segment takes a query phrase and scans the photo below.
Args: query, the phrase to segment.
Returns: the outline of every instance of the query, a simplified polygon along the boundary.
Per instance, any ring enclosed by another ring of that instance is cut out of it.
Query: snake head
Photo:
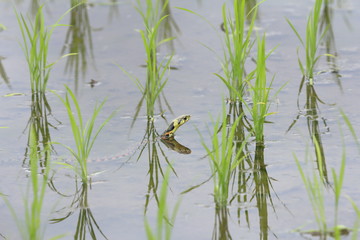
[[[182,122],[181,125],[185,123],[190,120],[191,116],[192,115],[183,115],[181,116],[177,119],[181,119]]]
[[[174,134],[179,127],[188,121],[189,121],[191,116],[189,115],[181,115],[172,121],[169,126],[164,132],[161,136],[161,138],[165,140],[168,139],[172,138],[174,135]]]

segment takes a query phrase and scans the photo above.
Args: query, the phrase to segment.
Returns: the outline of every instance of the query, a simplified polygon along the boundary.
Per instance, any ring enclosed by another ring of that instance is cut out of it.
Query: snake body
[[[182,154],[190,154],[191,150],[184,146],[180,144],[175,140],[174,135],[178,128],[190,120],[191,115],[181,115],[172,121],[166,130],[164,131],[160,137],[161,141],[169,148],[173,150]],[[142,147],[147,143],[143,141],[137,144],[129,149],[118,154],[92,159],[88,159],[88,162],[103,162],[120,159],[121,158],[130,156],[132,154]],[[66,160],[67,158],[56,156],[52,156],[59,161]],[[17,159],[13,160],[8,159],[9,162],[13,162],[18,163]],[[5,161],[0,161],[0,165],[5,164]],[[26,161],[23,158],[22,161]]]

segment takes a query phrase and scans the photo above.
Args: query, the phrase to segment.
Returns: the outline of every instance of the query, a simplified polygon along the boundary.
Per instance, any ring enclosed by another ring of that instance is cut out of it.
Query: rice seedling
[[[72,8],[67,11],[58,19],[56,23],[49,28],[45,26],[45,21],[43,11],[43,5],[38,8],[34,21],[28,20],[21,14],[16,13],[17,18],[18,22],[21,32],[23,42],[21,46],[25,55],[29,70],[30,74],[30,82],[32,93],[39,92],[45,93],[50,74],[51,68],[57,62],[48,63],[48,51],[50,39],[53,32],[57,26],[65,26],[58,23],[63,19],[63,17],[72,10]],[[68,54],[61,57],[69,56],[74,54]]]
[[[317,230],[313,231],[307,231],[303,233],[315,234],[315,233],[321,236],[331,235],[335,236],[336,239],[340,239],[340,236],[349,232],[349,229],[339,224],[338,218],[339,212],[339,202],[341,194],[345,173],[346,159],[346,154],[345,145],[343,142],[341,162],[340,168],[338,174],[333,168],[332,170],[333,184],[332,188],[334,192],[334,226],[329,228],[326,215],[325,200],[324,194],[325,190],[325,186],[322,180],[324,176],[321,176],[323,172],[320,168],[319,171],[319,176],[314,170],[311,178],[305,173],[298,160],[295,154],[294,155],[295,160],[302,179],[312,206],[318,228]],[[317,156],[317,159],[321,159],[320,147],[315,137],[313,139]],[[318,164],[318,167],[321,168],[323,164]],[[308,157],[308,151],[305,156]]]
[[[31,116],[27,125],[33,125],[37,132],[38,142],[42,142],[44,150],[49,144],[51,149],[51,141],[49,127],[50,126],[54,127],[48,121],[48,116],[51,116],[51,108],[48,102],[45,94],[51,70],[56,61],[51,63],[48,62],[48,48],[52,34],[56,27],[64,25],[58,24],[64,16],[72,10],[72,8],[67,11],[59,18],[55,24],[49,27],[46,26],[43,11],[44,4],[38,8],[34,20],[25,18],[23,15],[16,12],[17,20],[21,31],[22,39],[22,43],[21,45],[26,58],[27,63],[30,74],[30,84],[32,93],[31,100]],[[45,162],[47,161],[48,155],[46,152],[45,157]],[[61,57],[65,57],[74,54],[68,54]],[[41,160],[40,164],[45,164]],[[26,150],[25,157],[27,154],[28,150]]]
[[[351,122],[348,117],[342,109],[340,109],[340,112],[342,117],[352,136],[357,146],[359,152],[360,154],[360,144],[355,130]],[[348,199],[351,203],[357,215],[357,218],[354,225],[353,230],[352,238],[350,238],[354,240],[358,239],[358,233],[360,225],[360,210],[358,206],[356,204],[351,198],[347,196]],[[341,172],[345,171],[343,169],[342,170],[343,166],[341,166],[341,169],[339,176],[338,185],[337,183],[339,191],[341,191],[341,189],[343,181],[343,177],[344,173]],[[343,160],[344,162],[346,161],[344,160]]]
[[[349,129],[350,133],[351,133],[353,138],[357,145],[359,152],[360,154],[360,143],[355,130],[348,117],[342,109],[340,109],[340,112],[345,123]]]
[[[150,225],[148,220],[145,215],[145,227],[147,239],[152,240],[161,240],[163,239],[170,240],[177,213],[180,205],[180,201],[178,200],[171,213],[169,211],[169,207],[167,202],[168,188],[169,178],[172,167],[168,167],[165,174],[161,187],[160,194],[158,200],[158,208],[156,220],[156,225],[153,229]]]
[[[252,107],[246,105],[247,109],[248,107],[253,121],[253,131],[255,135],[257,143],[263,143],[264,139],[264,128],[265,118],[270,115],[275,113],[269,113],[270,102],[269,99],[269,95],[271,88],[272,83],[274,79],[268,84],[266,74],[266,60],[271,53],[266,54],[266,40],[264,35],[261,39],[258,36],[257,55],[257,64],[255,72],[255,83],[253,84],[249,81],[249,90],[252,100]]]
[[[343,144],[343,147],[341,165],[339,171],[339,173],[336,173],[335,169],[332,169],[333,185],[334,192],[335,198],[335,207],[334,226],[334,230],[335,236],[336,238],[340,238],[340,233],[343,228],[344,227],[339,225],[339,204],[343,183],[345,173],[346,159],[345,144]]]
[[[202,140],[202,145],[203,145],[210,159],[210,165],[213,176],[214,188],[214,198],[216,203],[220,206],[224,206],[228,204],[229,191],[230,183],[233,177],[235,168],[239,165],[239,163],[243,160],[244,156],[241,157],[242,151],[246,143],[246,140],[242,142],[240,147],[238,147],[237,151],[234,151],[235,146],[235,132],[240,120],[240,117],[235,120],[233,124],[229,128],[229,133],[228,131],[228,127],[226,119],[227,116],[225,110],[225,106],[223,106],[222,118],[222,122],[220,125],[219,120],[215,123],[211,139],[212,146],[208,147]],[[220,129],[219,133],[220,139],[218,135],[218,130]]]
[[[121,67],[119,66],[136,84],[143,95],[137,107],[134,119],[136,118],[141,108],[144,99],[146,102],[147,116],[151,117],[154,116],[154,112],[155,102],[158,101],[160,106],[160,110],[162,110],[160,99],[160,95],[167,82],[168,79],[165,75],[170,68],[170,64],[172,57],[167,58],[160,62],[158,61],[157,56],[159,46],[174,39],[174,36],[159,40],[159,35],[160,29],[167,15],[160,16],[168,4],[168,1],[152,0],[145,0],[146,9],[144,9],[139,0],[137,0],[138,5],[136,9],[142,17],[145,28],[145,30],[138,30],[141,36],[146,54],[146,61],[147,77],[144,85],[137,77],[133,76],[127,72]],[[163,97],[170,111],[171,109],[163,94]]]
[[[22,239],[44,239],[45,226],[42,219],[43,213],[43,207],[50,168],[50,163],[41,168],[39,166],[39,161],[42,157],[42,154],[45,154],[50,151],[49,147],[42,152],[38,152],[37,134],[33,126],[30,126],[29,146],[30,150],[29,158],[30,160],[30,175],[26,193],[23,198],[24,214],[24,218],[20,217],[6,196],[3,197],[16,223]],[[56,239],[61,236],[58,236],[51,239]]]
[[[288,23],[298,38],[301,44],[304,48],[306,57],[305,58],[305,65],[299,58],[298,62],[302,73],[307,79],[309,84],[312,85],[313,81],[314,73],[316,65],[321,56],[318,51],[320,43],[322,40],[327,29],[321,31],[320,18],[321,16],[322,0],[316,0],[314,4],[313,8],[309,15],[307,21],[306,34],[305,41],[301,36],[292,23],[287,19]],[[331,56],[333,55],[327,54],[323,54],[327,56]]]
[[[233,6],[234,10],[234,18],[229,14],[225,4],[224,4],[222,9],[223,23],[222,27],[225,33],[224,40],[224,56],[222,62],[222,66],[223,76],[216,74],[228,88],[230,100],[233,101],[242,100],[245,92],[246,81],[252,78],[252,74],[246,75],[245,69],[245,65],[255,42],[251,38],[252,32],[253,32],[257,8],[258,4],[247,13],[246,10],[246,0],[234,0]],[[246,22],[247,16],[251,14],[253,11],[254,13],[247,29],[246,28]]]
[[[322,178],[319,179],[319,175],[317,175],[314,171],[313,173],[312,180],[310,177],[306,176],[306,174],[302,168],[298,159],[294,153],[294,157],[299,171],[307,192],[309,198],[312,205],[314,216],[315,214],[315,219],[317,223],[319,231],[324,234],[328,229],[326,221],[325,209],[324,194],[324,187],[322,183]],[[319,171],[319,172],[321,176],[322,171]],[[308,153],[307,152],[306,157],[308,157]],[[315,138],[314,141],[316,141]]]
[[[354,225],[353,229],[352,233],[353,231],[352,238],[350,239],[354,240],[357,240],[358,238],[358,233],[360,225],[360,210],[359,208],[353,200],[349,197],[348,198],[352,205],[356,213],[357,217],[357,218]]]
[[[6,26],[0,23],[0,32],[7,29]]]
[[[225,33],[225,44],[224,59],[222,63],[223,76],[216,74],[224,83],[228,88],[230,96],[230,102],[232,102],[240,100],[241,104],[245,104],[245,106],[249,111],[253,121],[252,131],[256,137],[256,142],[263,142],[263,128],[266,116],[273,114],[268,112],[270,106],[269,95],[272,83],[268,84],[266,80],[266,59],[271,53],[266,54],[265,41],[265,36],[261,39],[258,37],[257,43],[258,51],[256,62],[257,65],[255,70],[247,74],[245,71],[245,65],[255,42],[251,38],[257,13],[257,8],[260,3],[254,5],[251,10],[246,10],[248,6],[245,1],[239,0],[234,0],[234,13],[235,19],[233,19],[227,14],[225,4],[223,7],[223,29]],[[246,86],[251,95],[253,103],[252,107],[244,101],[244,96],[246,92]],[[246,20],[251,13],[252,15],[247,31],[246,29]],[[255,84],[251,83],[255,78]]]
[[[100,132],[103,128],[115,114],[115,110],[95,131],[95,122],[106,100],[95,106],[93,113],[89,120],[84,124],[84,122],[80,107],[75,95],[73,93],[69,87],[65,86],[66,88],[66,94],[65,99],[55,93],[59,98],[65,107],[66,108],[72,131],[74,140],[75,141],[76,149],[64,145],[75,159],[76,164],[75,166],[65,163],[61,163],[61,164],[74,170],[76,174],[80,177],[83,183],[87,183],[89,178],[87,163],[91,151],[96,139]]]

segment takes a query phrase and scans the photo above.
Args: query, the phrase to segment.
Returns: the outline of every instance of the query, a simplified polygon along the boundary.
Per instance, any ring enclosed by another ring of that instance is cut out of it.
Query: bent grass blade
[[[66,95],[64,99],[61,96],[54,92],[59,98],[65,107],[66,108],[72,131],[75,143],[76,149],[64,145],[75,159],[77,163],[75,167],[65,163],[63,165],[71,168],[75,170],[76,174],[80,176],[84,184],[88,182],[89,176],[87,165],[88,159],[96,139],[99,134],[104,127],[116,113],[117,111],[112,112],[108,118],[96,129],[95,128],[95,124],[96,120],[106,101],[106,100],[95,106],[93,113],[89,120],[84,124],[82,113],[78,102],[76,97],[73,93],[69,87],[65,86],[66,88]]]

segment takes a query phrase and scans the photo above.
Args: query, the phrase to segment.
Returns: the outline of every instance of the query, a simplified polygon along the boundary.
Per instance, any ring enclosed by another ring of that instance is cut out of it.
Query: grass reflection
[[[245,11],[247,14],[247,22],[250,23],[251,23],[252,19],[258,19],[259,17],[259,11],[253,11],[254,8],[258,6],[257,0],[246,0],[245,3]],[[255,18],[254,16],[255,13]]]
[[[251,125],[247,119],[241,114],[243,110],[241,108],[242,105],[230,104],[229,109],[228,118],[232,123],[238,116],[242,119],[239,123],[236,129],[235,136],[236,147],[234,152],[241,152],[240,156],[243,158],[234,172],[233,183],[233,188],[236,189],[236,193],[230,201],[230,204],[237,206],[237,216],[239,225],[243,218],[249,228],[251,226],[249,210],[247,206],[251,205],[251,202],[256,201],[256,208],[258,212],[260,239],[264,240],[268,238],[269,225],[268,220],[268,206],[272,206],[274,211],[271,189],[274,193],[274,189],[272,188],[271,179],[268,175],[266,168],[264,152],[265,148],[264,141],[256,142],[255,155],[252,156],[248,140],[247,135],[252,132]],[[247,142],[243,147],[243,142]]]
[[[161,0],[161,7],[163,10],[161,13],[161,17],[165,17],[162,23],[159,27],[159,39],[160,41],[168,39],[173,38],[177,35],[180,34],[180,29],[175,20],[171,11],[170,3],[169,0]],[[165,43],[168,47],[172,54],[175,50],[174,41],[168,41]]]
[[[79,240],[83,240],[91,238],[92,239],[97,239],[97,236],[101,236],[106,239],[107,239],[106,235],[102,231],[93,214],[90,207],[88,200],[88,193],[91,186],[87,183],[82,182],[80,186],[78,186],[78,181],[75,181],[75,185],[76,189],[71,204],[67,207],[56,212],[60,213],[64,211],[68,211],[64,217],[51,219],[50,222],[54,224],[62,222],[66,220],[71,216],[78,211],[78,215],[75,233],[74,234],[74,239]]]
[[[25,151],[23,163],[23,166],[26,167],[30,165],[30,159],[28,159],[30,151],[30,140],[31,142],[30,133],[31,131],[35,131],[35,136],[33,136],[37,143],[37,148],[39,152],[43,151],[46,149],[54,150],[51,141],[51,136],[50,129],[52,128],[57,129],[54,125],[50,123],[48,118],[52,116],[51,107],[48,102],[46,95],[42,92],[38,92],[31,95],[31,114],[26,128],[30,129],[29,130],[28,139],[28,146]],[[51,151],[45,151],[42,159],[39,159],[39,163],[41,167],[45,167],[48,163],[50,157]]]
[[[175,175],[176,175],[175,169],[172,166],[168,158],[163,150],[158,137],[159,135],[154,125],[154,121],[152,118],[148,118],[146,130],[145,134],[142,140],[143,145],[140,149],[139,156],[138,154],[137,161],[144,155],[142,154],[147,154],[148,163],[149,167],[148,173],[149,179],[148,184],[148,188],[145,201],[145,213],[147,210],[147,208],[152,197],[156,198],[156,202],[160,202],[157,193],[158,188],[159,184],[159,180],[164,177],[164,172],[162,167],[161,158],[163,158],[166,164],[171,168]]]
[[[40,6],[40,4],[39,0],[31,0],[30,3],[30,12],[32,16],[36,16],[37,13]]]
[[[11,89],[11,86],[9,78],[7,75],[4,67],[2,61],[2,60],[6,59],[2,56],[0,56],[0,76],[4,81],[5,83],[8,87],[9,88]],[[1,30],[1,25],[0,28]]]
[[[78,91],[79,83],[79,79],[80,79],[85,77],[88,65],[88,56],[92,60],[94,60],[92,37],[92,33],[89,15],[88,14],[88,10],[87,1],[79,0],[70,0],[71,7],[69,27],[68,28],[65,39],[65,42],[61,51],[61,55],[66,53],[74,55],[67,58],[65,69],[65,73],[73,73],[75,82],[74,85],[74,90],[76,94]]]
[[[341,76],[339,67],[337,63],[338,52],[336,46],[334,28],[333,30],[334,10],[334,5],[332,0],[325,0],[323,3],[323,7],[319,22],[320,26],[320,31],[324,32],[323,42],[325,47],[325,52],[330,54],[333,56],[326,56],[326,59],[331,71],[332,76],[342,92],[343,90],[341,80]]]
[[[334,223],[333,227],[329,227],[327,212],[325,204],[325,188],[323,181],[322,171],[319,170],[320,175],[316,174],[314,169],[311,167],[311,174],[309,174],[304,170],[295,154],[294,156],[297,166],[306,189],[309,199],[311,203],[318,229],[316,230],[304,231],[300,230],[301,233],[305,234],[309,234],[313,236],[318,236],[322,239],[326,239],[328,235],[341,240],[341,236],[348,235],[351,230],[342,225],[339,225],[339,203],[341,195],[345,173],[346,158],[346,154],[344,142],[343,141],[342,148],[341,165],[338,172],[334,169],[332,169],[333,184],[331,186],[334,192]],[[319,145],[314,137],[313,141],[315,145],[315,155],[319,155],[317,161],[321,161],[320,150]],[[311,154],[307,151],[306,158],[306,163],[310,161],[313,162]]]
[[[113,19],[118,17],[119,15],[119,9],[118,4],[119,6],[120,2],[119,0],[110,0],[109,7],[108,20],[110,23],[114,20]]]
[[[294,156],[301,178],[302,179],[310,201],[317,226],[317,230],[308,230],[296,229],[303,235],[309,235],[319,237],[319,239],[327,239],[329,236],[336,239],[340,239],[345,236],[349,235],[352,230],[353,232],[352,239],[357,239],[360,213],[359,209],[351,198],[347,197],[352,205],[357,216],[353,229],[351,229],[339,224],[340,220],[341,208],[340,200],[342,196],[347,156],[346,155],[346,147],[342,130],[340,127],[342,139],[342,149],[340,165],[337,169],[331,168],[332,178],[331,184],[324,185],[324,176],[322,176],[323,171],[322,166],[319,162],[326,162],[322,159],[321,146],[314,135],[313,137],[313,141],[315,152],[313,155],[308,150],[308,146],[306,149],[305,161],[306,165],[310,163],[311,164],[310,173],[304,168],[295,154]],[[325,194],[328,189],[331,189],[334,197],[334,213],[333,226],[329,228],[329,217],[327,216],[328,210],[325,204],[328,198]],[[343,111],[340,111],[344,121],[352,134],[357,145],[360,149],[357,137],[351,123]],[[316,162],[319,170],[317,174],[316,171],[312,165],[314,161],[314,154],[316,157]]]
[[[256,146],[254,163],[253,174],[255,186],[255,190],[254,194],[256,199],[256,204],[258,212],[259,219],[260,235],[259,239],[263,240],[267,240],[269,231],[268,212],[268,206],[272,206],[272,207],[275,212],[275,207],[274,207],[270,190],[272,189],[271,182],[267,172],[266,167],[264,155],[264,150],[265,148],[263,144],[257,144]]]
[[[317,146],[318,144],[318,149],[315,155],[318,168],[318,170],[322,172],[320,174],[323,178],[324,183],[329,184],[324,147],[322,141],[322,131],[320,127],[322,124],[325,129],[328,129],[327,123],[325,118],[320,116],[320,112],[319,103],[326,104],[326,103],[322,101],[316,93],[315,86],[305,81],[305,76],[303,76],[299,89],[298,96],[298,103],[299,113],[289,127],[287,131],[291,130],[300,118],[301,116],[305,116],[306,118],[307,125],[309,136],[315,147],[314,138],[316,141]],[[305,101],[304,110],[300,110],[299,102],[300,94],[305,86]]]
[[[314,147],[316,143],[318,146],[318,150],[316,150],[316,161],[318,168],[325,183],[329,183],[325,157],[324,148],[322,141],[322,136],[321,138],[322,133],[320,129],[319,117],[318,112],[318,101],[320,100],[316,93],[315,89],[313,85],[306,85],[306,95],[307,97],[306,102],[307,116],[306,114],[307,119],[307,123],[309,135],[312,138]],[[323,117],[322,120],[324,124],[326,128],[326,121]],[[315,143],[314,141],[315,138]]]
[[[212,237],[213,240],[230,240],[232,239],[231,234],[229,228],[229,211],[227,207],[225,206],[220,205],[216,204],[215,211],[215,219]]]
[[[156,219],[156,227],[152,228],[149,222],[147,217],[145,215],[145,227],[147,239],[152,240],[163,240],[161,239],[169,240],[171,239],[172,229],[174,225],[176,216],[179,208],[180,202],[178,201],[171,212],[169,212],[169,206],[167,199],[169,184],[169,180],[171,168],[168,167],[162,182],[161,189],[159,193],[159,197],[157,203],[158,209]]]
[[[29,127],[30,128],[29,133],[29,179],[26,193],[23,197],[24,216],[20,217],[17,212],[17,210],[6,197],[1,194],[16,223],[22,239],[44,239],[44,231],[45,227],[43,221],[43,207],[49,174],[50,168],[50,164],[40,167],[40,159],[44,158],[43,154],[49,155],[51,150],[47,147],[41,151],[38,150],[38,140],[36,130],[32,122]],[[58,238],[59,236],[54,238]]]
[[[166,164],[173,174],[178,175],[169,160],[163,148],[163,144],[168,148],[177,152],[181,154],[190,154],[191,150],[177,142],[174,138],[167,140],[161,140],[157,131],[155,127],[153,118],[148,118],[147,123],[146,130],[140,145],[139,149],[139,153],[136,158],[137,162],[140,158],[145,157],[148,161],[148,178],[147,191],[145,201],[145,212],[147,212],[148,206],[153,197],[159,206],[160,202],[158,192],[159,182],[164,181],[165,175],[163,168],[163,164]]]
[[[237,181],[238,187],[238,196],[233,201],[237,200],[238,209],[237,213],[239,224],[241,223],[242,212],[244,214],[244,218],[249,229],[251,225],[248,206],[254,201],[256,202],[256,208],[258,212],[259,230],[260,235],[259,239],[264,240],[268,239],[269,230],[270,228],[268,220],[269,212],[268,206],[272,206],[273,211],[275,211],[272,196],[272,192],[275,193],[275,192],[272,186],[271,179],[268,175],[266,168],[264,152],[265,147],[263,143],[256,144],[254,159],[253,160],[249,154],[240,165],[239,164]]]
[[[271,180],[267,172],[264,160],[264,145],[259,143],[256,147],[255,156],[253,163],[250,157],[246,158],[239,165],[237,175],[237,182],[233,182],[238,186],[238,193],[231,199],[230,204],[234,205],[235,201],[237,204],[237,212],[238,222],[240,226],[242,213],[244,211],[246,224],[250,228],[251,226],[249,210],[247,206],[252,202],[256,200],[256,208],[258,212],[259,228],[260,240],[267,240],[269,237],[269,231],[270,229],[268,217],[269,215],[268,210],[269,212],[268,206],[272,206],[272,209],[275,210],[273,203],[271,192],[272,187]],[[230,230],[229,229],[229,222],[230,212],[228,206],[216,204],[215,213],[215,221],[212,239],[232,239]],[[246,169],[243,167],[247,164],[254,165]]]

